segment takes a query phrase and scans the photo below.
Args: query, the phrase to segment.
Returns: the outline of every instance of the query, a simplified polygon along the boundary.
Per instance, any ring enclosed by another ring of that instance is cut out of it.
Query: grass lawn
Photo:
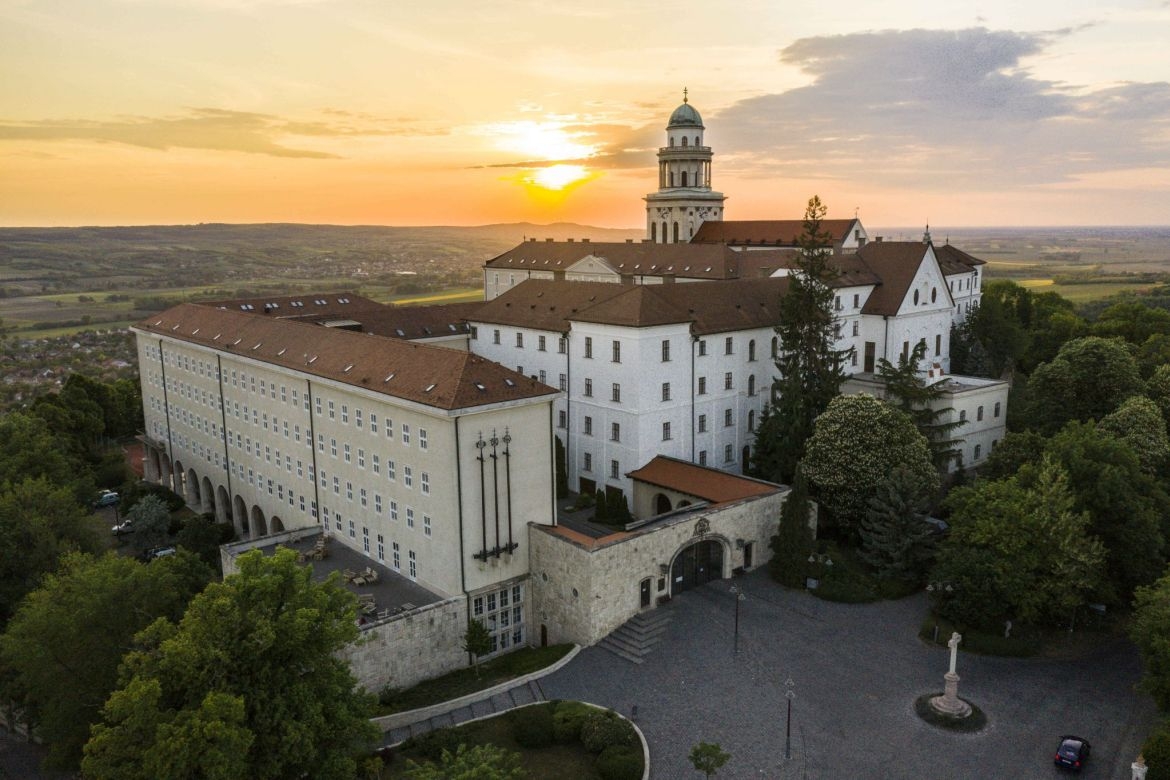
[[[1017,280],[1018,284],[1037,293],[1054,292],[1062,297],[1075,303],[1079,303],[1106,298],[1125,292],[1144,292],[1160,285],[1155,282],[1140,283],[1110,282],[1083,284],[1056,284],[1052,278],[1031,278]]]
[[[480,664],[478,677],[474,668],[465,668],[424,682],[409,689],[385,691],[381,694],[377,715],[386,715],[432,705],[467,695],[547,667],[559,660],[573,648],[570,643],[537,648],[524,648]]]
[[[529,749],[521,747],[513,737],[512,717],[516,710],[492,718],[457,727],[451,730],[458,735],[459,741],[470,746],[492,744],[520,754],[522,767],[526,770],[529,780],[601,780],[595,768],[595,758],[578,742]],[[421,763],[428,763],[418,750],[401,748],[395,751],[390,762],[385,765],[387,778],[403,777],[409,760]],[[536,705],[550,708],[553,704]]]

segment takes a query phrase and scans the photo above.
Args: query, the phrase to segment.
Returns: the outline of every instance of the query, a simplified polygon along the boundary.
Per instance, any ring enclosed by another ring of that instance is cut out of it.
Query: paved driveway
[[[739,656],[733,653],[734,603],[727,580],[687,592],[665,607],[674,616],[663,639],[639,667],[594,646],[541,683],[548,698],[579,698],[635,715],[649,742],[654,780],[697,777],[686,756],[697,741],[719,742],[732,756],[718,778],[954,778],[1053,778],[1061,775],[1050,762],[1060,733],[1078,733],[1094,743],[1094,757],[1083,777],[1130,780],[1129,767],[1155,714],[1151,700],[1133,689],[1140,676],[1140,661],[1133,646],[1120,642],[1078,660],[998,659],[959,652],[960,695],[981,707],[988,716],[988,727],[976,734],[954,734],[927,725],[914,714],[913,703],[919,694],[941,691],[949,651],[924,645],[915,635],[928,605],[924,596],[873,605],[836,605],[774,586],[762,568],[736,581],[749,595],[740,607]],[[785,760],[786,679],[793,680],[792,760]]]

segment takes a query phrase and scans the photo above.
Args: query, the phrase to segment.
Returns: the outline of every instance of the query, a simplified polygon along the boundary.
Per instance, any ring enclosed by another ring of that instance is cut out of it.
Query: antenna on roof
[[[929,223],[927,222],[923,238],[923,243],[928,244],[928,245],[932,243],[929,226]]]
[[[855,211],[854,218],[857,219],[859,218],[859,211],[860,207],[859,206],[855,206]]]

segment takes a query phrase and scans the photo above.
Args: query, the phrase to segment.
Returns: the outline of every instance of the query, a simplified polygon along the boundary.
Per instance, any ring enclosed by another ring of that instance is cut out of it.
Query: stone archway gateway
[[[724,546],[719,540],[700,540],[682,549],[676,556],[671,568],[671,591],[673,595],[723,577]]]

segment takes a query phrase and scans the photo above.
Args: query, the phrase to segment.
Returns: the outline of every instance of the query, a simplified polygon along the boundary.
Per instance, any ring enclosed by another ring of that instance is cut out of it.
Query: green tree
[[[1020,432],[1008,432],[992,451],[987,459],[979,468],[979,477],[988,480],[997,480],[1011,478],[1026,464],[1039,462],[1048,443],[1048,439],[1035,431],[1024,431]]]
[[[927,346],[925,341],[920,341],[914,347],[910,355],[900,357],[896,365],[884,358],[878,359],[878,376],[884,384],[887,400],[909,416],[929,444],[936,468],[945,474],[959,453],[958,445],[964,441],[952,436],[963,423],[957,420],[948,422],[945,418],[954,410],[942,403],[945,392],[943,382],[927,383],[917,369],[925,358]]]
[[[520,765],[520,755],[495,745],[487,744],[470,747],[461,743],[454,753],[445,749],[438,764],[419,764],[409,760],[406,775],[409,780],[522,780],[528,775]]]
[[[566,454],[565,446],[559,436],[554,436],[555,454],[555,463],[556,497],[559,499],[565,498],[569,491],[567,475]]]
[[[124,654],[131,649],[133,637],[157,618],[180,619],[189,600],[205,586],[212,576],[208,567],[193,556],[184,553],[144,565],[131,559],[110,554],[97,558],[75,552],[64,556],[59,572],[49,575],[38,589],[30,593],[0,639],[0,661],[10,672],[8,691],[26,715],[37,724],[37,732],[50,745],[49,761],[57,767],[77,767],[92,724],[117,683],[117,669]]]
[[[213,759],[218,777],[246,777],[260,780],[295,777],[350,780],[356,771],[358,755],[370,746],[378,731],[368,721],[371,699],[355,689],[355,680],[339,652],[358,638],[354,596],[339,585],[336,573],[323,583],[313,582],[311,569],[297,565],[295,552],[282,548],[269,558],[256,549],[237,558],[238,573],[208,587],[191,602],[179,625],[160,619],[137,636],[141,648],[126,656],[120,688],[111,696],[85,750],[82,771],[95,780],[199,777],[206,762]],[[160,775],[160,752],[184,756],[192,764],[173,763]],[[242,759],[232,751],[246,743],[250,746]]]
[[[1145,395],[1156,404],[1163,417],[1164,422],[1170,427],[1170,364],[1165,364],[1157,367],[1147,382]]]
[[[169,530],[171,518],[170,512],[165,502],[155,495],[147,495],[137,502],[126,514],[126,519],[131,521],[136,546],[143,551],[164,544],[170,538]]]
[[[762,417],[756,436],[753,472],[771,481],[790,482],[802,457],[816,419],[839,393],[845,378],[844,368],[853,351],[835,349],[838,322],[834,310],[834,295],[832,284],[840,274],[831,262],[832,239],[822,225],[827,209],[815,195],[807,204],[795,267],[789,277],[789,286],[779,303],[780,324],[775,328],[780,343],[776,363],[778,376],[773,382],[769,413]]]
[[[862,544],[860,552],[862,559],[873,567],[880,578],[916,582],[923,578],[933,557],[936,545],[934,529],[925,521],[930,495],[922,492],[924,485],[918,476],[904,467],[896,467],[890,473],[887,481],[877,487],[875,494],[868,500],[868,511],[859,529]]]
[[[782,505],[777,533],[770,541],[773,557],[769,563],[770,573],[774,580],[789,588],[804,588],[807,570],[807,560],[814,548],[814,535],[809,525],[812,509],[808,493],[806,481],[799,466],[791,488]]]
[[[1093,335],[1109,338],[1120,338],[1135,346],[1143,345],[1153,335],[1170,335],[1170,311],[1151,307],[1136,301],[1126,301],[1113,304],[1104,310],[1093,324],[1091,328]]]
[[[74,452],[72,445],[51,432],[40,418],[27,413],[15,412],[0,416],[0,488],[26,480],[42,478],[57,486],[68,486],[78,504],[92,500],[94,487],[84,463]]]
[[[1165,564],[1165,544],[1170,516],[1170,499],[1158,481],[1142,471],[1138,458],[1125,442],[1099,430],[1090,423],[1071,422],[1049,441],[1046,452],[1057,461],[1068,474],[1075,499],[1074,511],[1088,513],[1091,520],[1091,532],[1105,544],[1109,588],[1098,594],[1098,600],[1115,603],[1127,599],[1136,586],[1149,584],[1162,574]]]
[[[57,569],[59,556],[70,551],[96,552],[103,546],[88,521],[88,511],[79,506],[69,488],[56,486],[44,477],[0,485],[0,627],[6,623],[23,597],[39,585],[43,576]]]
[[[1162,473],[1170,456],[1170,438],[1167,434],[1166,424],[1156,404],[1145,396],[1134,396],[1125,401],[1113,412],[1105,416],[1098,424],[1098,429],[1110,433],[1129,445],[1136,456],[1143,471],[1153,476]]]
[[[1128,398],[1145,390],[1135,359],[1128,346],[1120,340],[1095,337],[1086,337],[1067,342],[1052,361],[1039,365],[1029,379],[1028,389],[1031,400],[1029,412],[1031,427],[1049,434],[1054,433],[1070,420],[1097,420],[1113,411]]]
[[[1088,514],[1076,511],[1067,473],[1050,457],[1037,467],[1027,466],[1019,476],[1000,481],[979,483],[951,491],[946,502],[951,510],[951,531],[939,554],[939,562],[930,578],[953,585],[951,590],[939,589],[934,592],[940,614],[960,622],[987,627],[992,618],[1007,617],[1026,623],[1063,623],[1074,608],[1082,606],[1100,582],[1104,553],[1101,543],[1090,535]],[[956,585],[951,579],[956,572],[970,568],[987,584],[977,586],[981,596],[994,596],[999,603],[979,605],[974,613],[968,612],[972,596],[963,592],[971,580]]]
[[[1163,576],[1151,585],[1139,588],[1135,592],[1133,614],[1129,629],[1130,636],[1138,647],[1144,663],[1143,686],[1151,695],[1162,712],[1170,710],[1170,574]]]
[[[865,515],[869,498],[879,486],[885,483],[891,470],[902,467],[922,486],[915,493],[933,495],[939,484],[939,476],[932,462],[928,443],[905,413],[870,396],[851,395],[836,398],[816,421],[814,434],[809,441],[802,467],[822,506],[828,508],[836,521],[848,530],[855,530]]]
[[[1141,753],[1149,770],[1144,780],[1170,780],[1170,723],[1163,719],[1147,737],[1142,747]]]
[[[696,771],[703,773],[708,778],[714,776],[721,767],[731,758],[730,754],[722,750],[719,743],[698,742],[691,750],[689,758]]]
[[[464,635],[462,647],[464,651],[471,655],[473,659],[476,676],[480,676],[478,666],[480,657],[487,655],[491,652],[491,634],[483,622],[469,617],[466,631]]]

